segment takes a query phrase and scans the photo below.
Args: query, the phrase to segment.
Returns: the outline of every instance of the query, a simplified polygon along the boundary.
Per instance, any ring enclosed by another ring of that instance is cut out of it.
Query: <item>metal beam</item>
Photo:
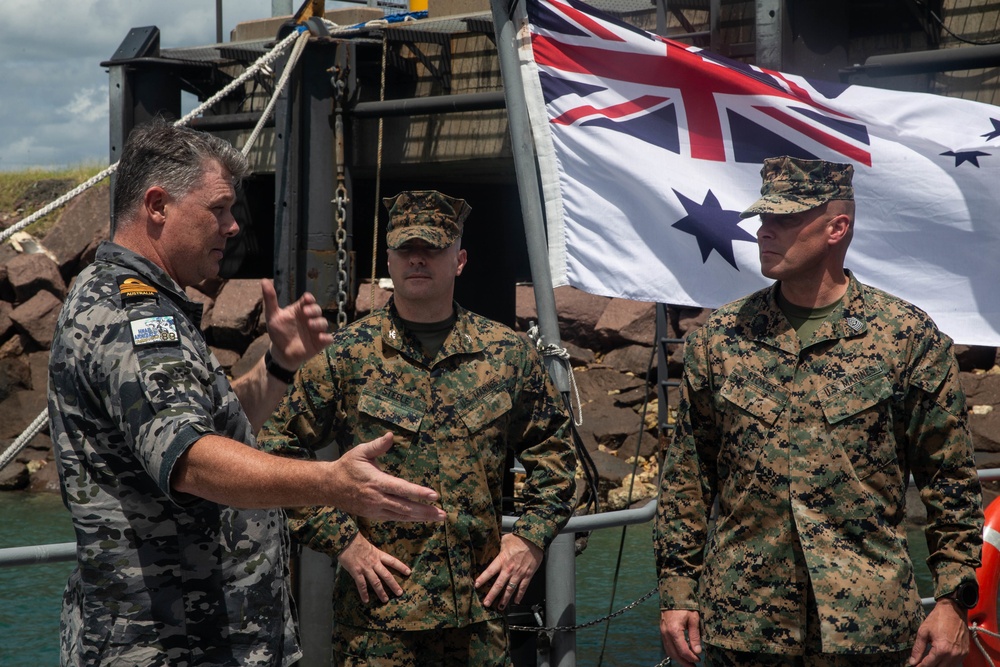
[[[353,116],[360,118],[411,116],[435,113],[452,113],[485,110],[505,109],[505,95],[502,90],[493,92],[471,93],[380,101],[360,102],[353,106],[350,111]]]
[[[840,70],[841,75],[864,74],[874,77],[894,76],[986,68],[1000,66],[1000,44],[974,46],[873,56],[866,59],[864,65],[857,65]]]

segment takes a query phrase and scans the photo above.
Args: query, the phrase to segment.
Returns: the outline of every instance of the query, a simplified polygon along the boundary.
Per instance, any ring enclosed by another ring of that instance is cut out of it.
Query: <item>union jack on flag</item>
[[[885,289],[927,310],[943,330],[961,343],[1000,345],[1000,293],[994,261],[1000,254],[1000,225],[995,218],[995,188],[1000,179],[1000,109],[994,106],[928,94],[898,92],[816,80],[747,65],[637,29],[576,0],[526,0],[531,40],[521,40],[522,72],[546,204],[551,269],[555,286],[570,284],[591,293],[643,301],[715,307],[769,284],[760,274],[755,238],[758,219],[741,220],[738,214],[759,196],[759,170],[764,158],[782,155],[854,163],[858,221],[847,264],[863,282]]]

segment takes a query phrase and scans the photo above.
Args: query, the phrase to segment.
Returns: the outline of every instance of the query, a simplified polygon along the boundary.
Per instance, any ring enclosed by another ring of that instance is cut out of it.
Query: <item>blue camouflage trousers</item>
[[[501,619],[472,624],[461,628],[450,628],[420,631],[385,631],[336,625],[333,635],[333,666],[338,667],[511,667],[508,649],[506,623]]]

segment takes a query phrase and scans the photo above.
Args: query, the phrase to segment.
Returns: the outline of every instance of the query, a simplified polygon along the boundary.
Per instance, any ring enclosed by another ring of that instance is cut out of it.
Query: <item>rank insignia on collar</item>
[[[397,338],[397,334],[395,329],[391,329],[388,334],[390,339],[394,340]]]
[[[863,329],[863,323],[857,318],[852,316],[846,319],[846,323],[850,329],[857,333]]]

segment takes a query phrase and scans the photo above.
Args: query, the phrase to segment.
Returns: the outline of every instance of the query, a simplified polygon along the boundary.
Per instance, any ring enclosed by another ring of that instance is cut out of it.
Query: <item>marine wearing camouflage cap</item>
[[[766,159],[761,170],[762,183],[761,198],[744,211],[739,217],[747,218],[764,213],[777,214],[792,214],[812,209],[835,199],[854,200],[852,181],[854,169],[851,164],[812,160],[782,156]]]
[[[389,211],[389,224],[387,230],[387,246],[392,249],[397,249],[410,240],[419,239],[436,248],[444,248],[452,245],[462,234],[464,221],[472,209],[463,199],[453,198],[433,190],[426,191],[403,191],[395,196],[383,199],[383,203]]]

